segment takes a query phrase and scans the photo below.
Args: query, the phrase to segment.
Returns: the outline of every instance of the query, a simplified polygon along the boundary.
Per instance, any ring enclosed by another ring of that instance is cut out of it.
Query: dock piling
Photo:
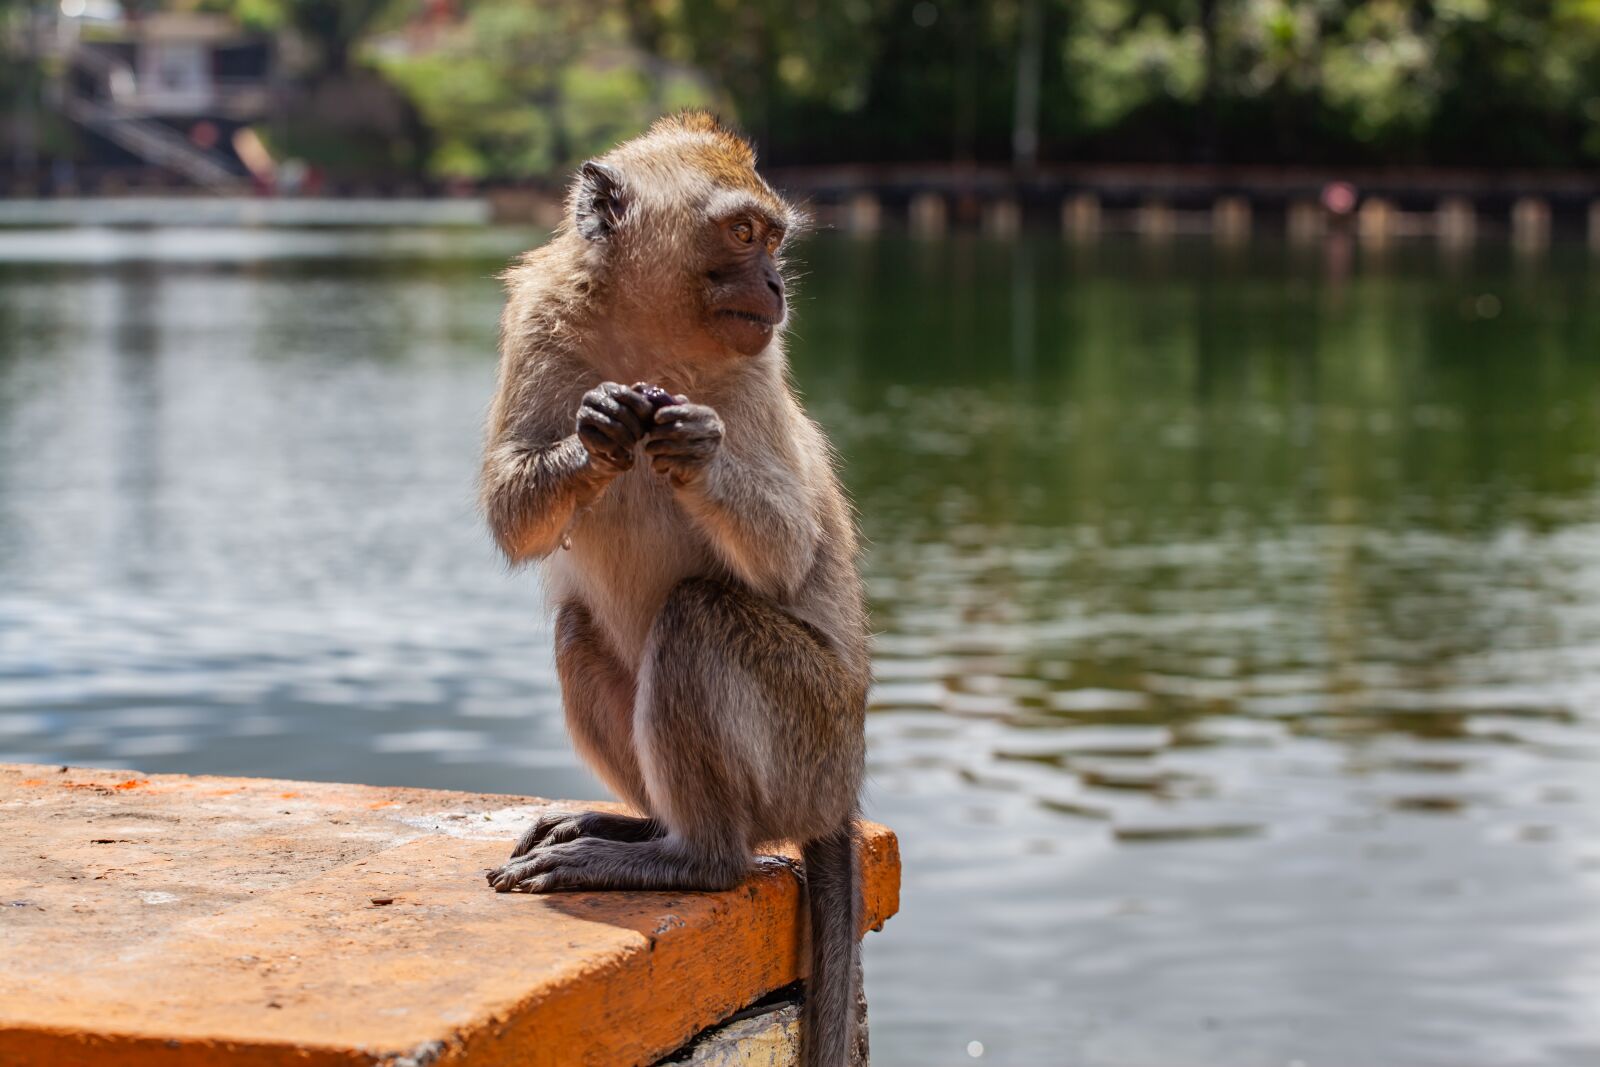
[[[1512,243],[1517,249],[1523,251],[1536,251],[1548,246],[1550,231],[1550,211],[1548,201],[1535,197],[1521,197],[1513,203],[1511,217]]]
[[[982,211],[982,228],[985,234],[994,237],[1014,237],[1021,228],[1021,210],[1017,200],[1009,196],[985,202]]]
[[[1061,222],[1064,235],[1073,240],[1087,240],[1096,237],[1099,233],[1101,225],[1101,210],[1099,198],[1091,193],[1079,193],[1066,198],[1063,202],[1061,210]]]
[[[1469,247],[1476,239],[1476,211],[1470,200],[1459,196],[1450,196],[1442,199],[1436,207],[1434,215],[1435,233],[1442,244],[1448,248],[1457,249]]]
[[[1248,240],[1252,227],[1252,214],[1250,204],[1244,197],[1231,195],[1220,198],[1213,203],[1211,221],[1213,234],[1218,243],[1237,244]]]
[[[924,237],[944,235],[948,226],[948,208],[945,198],[940,194],[929,192],[922,192],[912,197],[909,206],[909,226],[913,233]]]
[[[851,233],[867,234],[876,233],[881,226],[881,206],[877,197],[869,192],[858,192],[851,195],[846,206],[846,226]]]
[[[1398,227],[1398,212],[1392,202],[1382,197],[1370,197],[1363,201],[1357,211],[1356,222],[1357,233],[1362,242],[1375,248],[1387,245],[1396,234]]]
[[[1296,244],[1305,244],[1314,243],[1321,239],[1326,229],[1326,213],[1324,208],[1314,200],[1299,199],[1289,203],[1286,218],[1286,233],[1290,242]]]
[[[1135,211],[1134,228],[1143,239],[1154,241],[1163,241],[1171,239],[1176,231],[1176,216],[1170,205],[1163,200],[1153,199],[1145,202]]]

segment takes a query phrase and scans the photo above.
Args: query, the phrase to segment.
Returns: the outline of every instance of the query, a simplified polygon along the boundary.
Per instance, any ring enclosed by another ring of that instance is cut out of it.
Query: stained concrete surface
[[[84,1063],[318,1065],[465,1063],[524,1067],[652,1063],[707,1027],[802,975],[804,929],[798,880],[787,862],[760,862],[741,887],[717,894],[631,893],[495,894],[484,884],[483,871],[500,863],[527,820],[546,808],[572,806],[536,798],[259,779],[143,775],[117,770],[0,764],[0,1061],[11,1067],[67,1067]],[[899,858],[893,833],[868,823],[863,837],[864,927],[878,926],[898,908]]]

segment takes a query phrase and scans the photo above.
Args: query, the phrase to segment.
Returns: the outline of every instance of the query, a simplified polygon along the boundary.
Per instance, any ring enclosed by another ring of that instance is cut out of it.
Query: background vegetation
[[[407,101],[407,113],[390,124],[408,146],[385,149],[398,165],[441,179],[518,181],[558,171],[671,108],[693,103],[713,104],[755,133],[772,163],[1083,160],[1579,167],[1600,162],[1600,0],[693,0],[174,0],[231,13],[246,24],[285,34],[296,80],[303,87],[376,76]],[[24,63],[0,63],[8,94],[25,81]],[[15,29],[26,0],[0,0],[0,15]],[[333,150],[310,139],[294,147],[314,157]],[[2,37],[16,53],[20,34]],[[158,0],[124,0],[150,9]]]

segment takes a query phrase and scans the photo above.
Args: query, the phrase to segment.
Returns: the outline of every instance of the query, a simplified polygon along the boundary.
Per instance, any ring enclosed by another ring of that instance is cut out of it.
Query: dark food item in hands
[[[674,396],[659,386],[640,382],[633,385],[632,389],[649,401],[652,407],[652,416],[655,411],[678,402]],[[653,424],[653,417],[650,424],[644,428],[648,431]]]
[[[633,388],[650,401],[655,408],[659,408],[673,404],[675,400],[674,396],[659,386],[637,382]]]

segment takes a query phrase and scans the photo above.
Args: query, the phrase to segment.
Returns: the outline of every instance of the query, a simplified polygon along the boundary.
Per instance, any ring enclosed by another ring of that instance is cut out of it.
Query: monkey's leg
[[[652,630],[639,689],[636,739],[652,812],[669,832],[659,840],[635,843],[584,838],[543,848],[498,870],[490,879],[497,889],[542,892],[563,889],[649,889],[714,890],[732,887],[749,867],[752,841],[782,836],[811,837],[818,827],[836,828],[852,809],[859,748],[850,746],[850,707],[864,702],[834,658],[809,629],[754,593],[698,578],[680,584],[669,597]]]
[[[586,608],[575,601],[563,605],[557,616],[555,631],[556,662],[569,732],[581,757],[622,800],[643,811],[648,798],[634,752],[633,727],[634,683],[629,674],[613,656]],[[610,813],[561,811],[542,814],[524,834],[511,854],[514,860],[543,845],[567,842],[583,836],[629,841],[652,840],[666,831],[656,820]]]

